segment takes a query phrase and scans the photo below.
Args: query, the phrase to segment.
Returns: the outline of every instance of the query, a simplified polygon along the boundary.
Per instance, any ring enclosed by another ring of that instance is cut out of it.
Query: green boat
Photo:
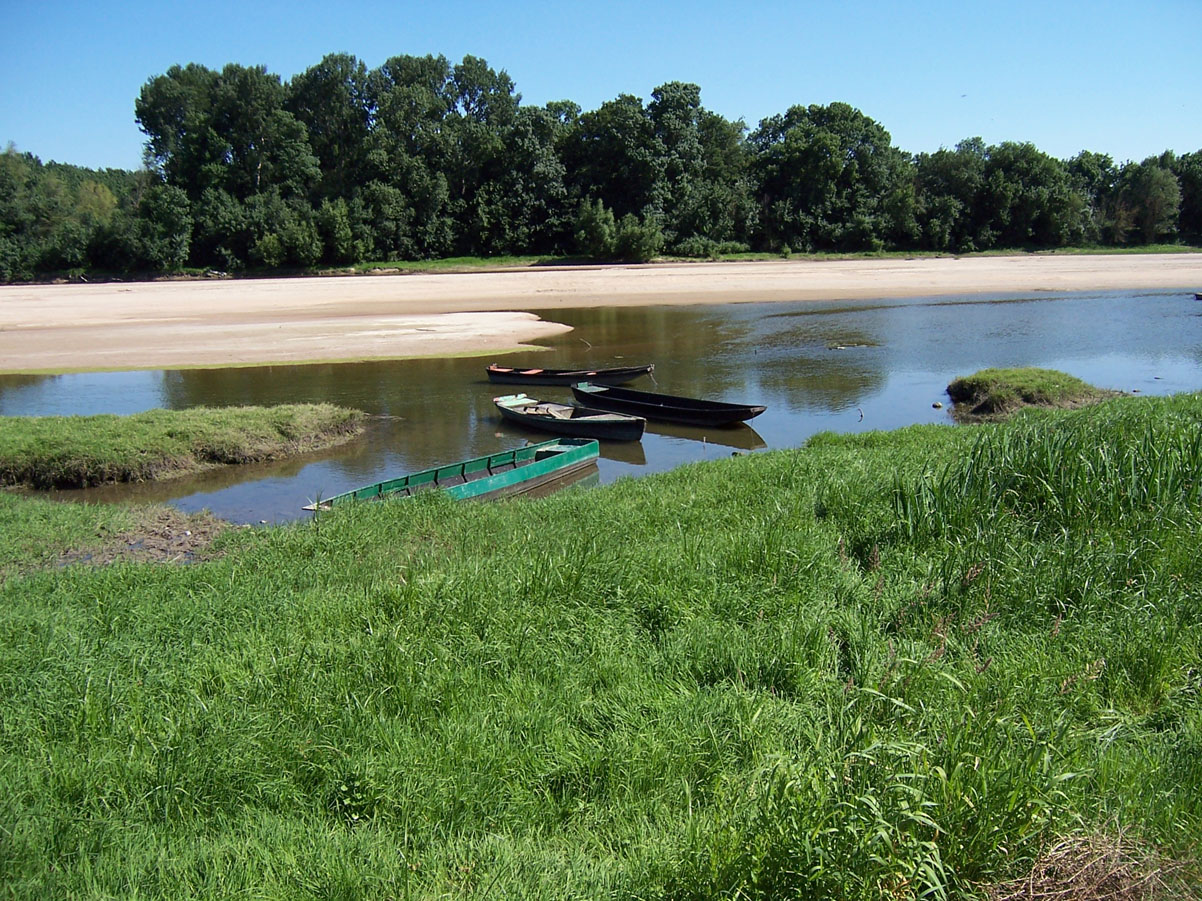
[[[316,501],[302,508],[310,511],[329,509],[332,505],[355,500],[365,500],[386,497],[408,497],[426,490],[436,489],[444,491],[456,499],[487,499],[528,493],[549,483],[567,478],[596,463],[600,447],[595,439],[563,438],[430,469],[377,483]]]

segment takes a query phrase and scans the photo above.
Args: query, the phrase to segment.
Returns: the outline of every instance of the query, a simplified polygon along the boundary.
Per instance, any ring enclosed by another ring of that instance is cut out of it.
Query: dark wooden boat
[[[600,384],[623,384],[643,375],[650,374],[654,368],[654,364],[640,366],[593,369],[552,369],[504,367],[494,363],[489,365],[486,369],[490,382],[504,384],[550,385],[568,386],[576,382],[585,381]]]
[[[541,401],[522,394],[497,397],[493,399],[503,418],[535,429],[579,437],[620,441],[637,441],[642,437],[646,423],[644,418],[617,412],[612,412],[567,404]]]
[[[766,406],[729,403],[647,392],[621,387],[601,385],[590,382],[583,382],[572,385],[572,392],[579,401],[598,408],[634,414],[652,420],[699,426],[721,426],[744,422],[764,412]]]
[[[568,478],[589,466],[594,466],[600,453],[597,441],[578,438],[565,438],[547,441],[431,469],[381,482],[319,500],[305,506],[306,510],[323,510],[344,502],[387,497],[408,497],[426,490],[441,490],[457,499],[487,499],[527,493],[553,482]]]

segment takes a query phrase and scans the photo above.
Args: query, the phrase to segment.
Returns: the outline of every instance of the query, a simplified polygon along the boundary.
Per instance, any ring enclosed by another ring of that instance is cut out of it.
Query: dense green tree
[[[153,185],[142,198],[137,211],[141,226],[143,265],[147,268],[155,270],[175,270],[183,267],[188,258],[192,226],[190,206],[187,196],[182,190],[170,185]]]
[[[518,183],[504,184],[511,164],[508,154],[521,101],[507,72],[492,70],[483,59],[468,56],[452,69],[450,85],[454,102],[447,120],[450,134],[444,168],[448,183],[449,212],[455,224],[455,251],[461,254],[483,255],[517,248],[514,232],[520,234],[524,229],[510,217],[525,206],[520,199],[512,208],[508,202],[507,187],[521,190],[524,186]]]
[[[294,77],[287,86],[285,107],[306,129],[308,142],[321,172],[316,187],[316,195],[320,200],[351,197],[364,179],[369,134],[373,123],[374,109],[368,71],[364,64],[350,54],[329,54],[317,65]]]
[[[1202,245],[1202,150],[1184,154],[1177,159],[1174,168],[1178,181],[1180,196],[1178,231],[1181,238],[1194,245]]]
[[[144,189],[132,195],[127,201],[94,236],[89,252],[92,260],[102,268],[123,272],[156,272],[177,270],[185,265],[189,254],[192,226],[190,201],[181,189],[149,180]]]
[[[698,85],[670,80],[652,90],[649,102],[625,93],[589,112],[570,100],[525,107],[509,74],[470,54],[454,66],[443,56],[394,56],[372,71],[350,54],[337,52],[285,82],[261,66],[174,66],[144,83],[135,103],[136,119],[147,136],[144,171],[91,170],[8,151],[0,158],[0,279],[102,267],[121,271],[168,270],[187,264],[216,267],[341,265],[372,259],[420,259],[458,254],[579,253],[598,259],[648,259],[662,252],[701,256],[742,249],[860,250],[890,247],[962,252],[994,248],[1185,240],[1202,244],[1202,151],[1177,157],[1171,153],[1118,167],[1107,155],[1086,151],[1062,162],[1023,142],[986,146],[980,138],[912,158],[895,148],[885,128],[845,103],[794,107],[763,120],[754,131],[703,108]]]
[[[362,193],[375,254],[410,259],[449,254],[454,242],[454,225],[449,207],[450,192],[444,164],[449,155],[453,138],[446,122],[456,102],[451,81],[451,68],[444,57],[392,57],[369,75],[370,98],[377,115],[368,143],[367,170],[370,177]]]
[[[236,271],[248,265],[252,236],[249,221],[243,204],[223,189],[209,187],[193,203],[194,230],[193,235],[193,259],[201,264],[225,271]]]
[[[731,123],[701,107],[699,87],[673,81],[654,90],[647,110],[662,157],[660,167],[662,178],[654,211],[657,219],[663,223],[664,238],[678,249],[702,239],[709,245],[747,239],[755,219],[754,204],[747,175],[747,158],[742,139],[745,128],[741,122]]]
[[[351,263],[357,259],[357,249],[348,204],[341,196],[332,201],[324,200],[316,214],[316,224],[323,243],[323,252],[322,257],[325,261],[335,263]]]
[[[135,105],[138,124],[148,136],[147,159],[168,181],[196,200],[207,188],[221,188],[240,200],[271,186],[288,195],[305,194],[318,177],[318,161],[309,148],[306,129],[283,105],[285,92],[278,76],[270,75],[264,67],[247,67],[229,64],[219,73],[193,63],[184,68],[176,66],[145,84]]]
[[[492,230],[492,253],[549,253],[570,248],[571,219],[566,181],[566,169],[555,150],[566,125],[547,108],[520,108],[511,126],[505,131],[503,153],[499,168],[488,189],[497,193],[493,208],[502,218]],[[489,208],[481,203],[480,210]]]
[[[917,196],[917,214],[921,247],[937,251],[972,252],[991,240],[991,236],[982,236],[975,231],[973,213],[984,175],[987,152],[983,140],[978,137],[962,141],[952,150],[943,148],[933,153],[918,155],[915,161],[915,176]]]
[[[882,126],[845,103],[835,103],[828,106],[794,106],[784,114],[765,119],[749,137],[761,196],[761,225],[768,245],[821,250],[860,250],[880,248],[890,236],[913,232],[912,203],[905,199],[914,193],[905,155],[891,145],[890,135]]]
[[[1149,244],[1175,237],[1181,194],[1177,178],[1171,170],[1172,159],[1151,157],[1140,163],[1130,163],[1123,167],[1118,186],[1120,221],[1129,226],[1125,236],[1129,242]]]
[[[1027,143],[1004,142],[988,149],[974,216],[977,234],[991,237],[990,247],[1057,247],[1080,241],[1084,234],[1088,212],[1083,197],[1074,191],[1064,164]]]
[[[1086,218],[1083,236],[1087,242],[1113,241],[1117,195],[1116,190],[1119,172],[1111,156],[1089,151],[1083,151],[1066,162],[1066,166],[1072,185],[1084,200],[1086,207]]]
[[[623,94],[594,111],[583,113],[561,145],[564,164],[567,170],[570,187],[577,197],[600,199],[618,218],[630,213],[661,212],[663,175],[663,155],[654,133],[654,127],[639,97]]]
[[[658,255],[664,246],[665,239],[658,221],[654,216],[638,217],[633,214],[626,214],[620,221],[617,226],[614,244],[614,255],[619,259],[634,262],[646,262]]]
[[[46,165],[30,154],[20,154],[11,148],[0,156],[0,279],[30,278],[39,273],[85,270],[94,264],[92,249],[117,212],[120,204],[132,197],[136,179],[133,173],[111,170],[97,171],[56,163]]]
[[[601,200],[589,200],[585,199],[580,205],[576,215],[574,232],[577,250],[587,258],[596,259],[607,259],[613,256],[616,245],[616,225],[614,215]]]

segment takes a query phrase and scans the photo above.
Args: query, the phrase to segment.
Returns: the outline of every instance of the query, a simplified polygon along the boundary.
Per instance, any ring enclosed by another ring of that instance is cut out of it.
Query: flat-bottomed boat
[[[384,481],[322,499],[305,506],[305,510],[323,510],[348,501],[392,497],[408,497],[427,490],[441,490],[457,499],[488,499],[527,493],[551,482],[563,479],[589,466],[595,466],[599,453],[598,441],[578,438],[561,438],[438,467]]]

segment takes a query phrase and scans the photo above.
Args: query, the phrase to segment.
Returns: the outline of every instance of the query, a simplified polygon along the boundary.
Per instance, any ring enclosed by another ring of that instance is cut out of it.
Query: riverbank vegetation
[[[965,422],[1006,417],[1027,406],[1059,408],[1075,408],[1114,396],[1119,392],[1099,389],[1063,372],[1032,367],[1003,369],[991,368],[952,381],[946,389],[955,406],[952,412],[958,421]]]
[[[990,250],[1202,244],[1202,150],[1119,163],[1103,152],[1083,151],[1067,161],[1053,158],[1027,142],[988,143],[972,137],[932,153],[909,153],[895,146],[886,127],[846,103],[796,105],[749,128],[704,108],[698,85],[671,81],[652,90],[648,101],[625,93],[587,112],[571,100],[524,106],[512,78],[472,55],[453,65],[441,56],[395,56],[371,71],[351,54],[332,54],[288,80],[257,66],[174,66],[147,81],[133,105],[147,141],[147,170],[90,170],[10,150],[0,156],[0,281],[100,273],[304,271],[382,261],[511,256],[639,260],[657,257],[718,258],[749,252],[780,254],[894,250],[958,254]]]
[[[1116,399],[1075,411],[1025,411],[1006,423],[813,438],[805,449],[748,455],[535,501],[456,505],[439,496],[348,506],[290,526],[227,531],[212,558],[183,567],[132,563],[23,569],[0,584],[0,869],[12,898],[95,896],[698,898],[1088,897],[1091,884],[1116,897],[1201,897],[1197,859],[1202,830],[1202,563],[1195,549],[1202,511],[1202,395]],[[0,511],[34,534],[47,504],[6,497]],[[75,538],[47,523],[44,544]],[[110,508],[76,510],[101,522]]]
[[[340,443],[362,432],[365,414],[327,404],[301,404],[270,407],[193,408],[179,411],[153,410],[126,416],[105,415],[58,417],[0,417],[0,485],[20,485],[40,489],[90,487],[109,482],[147,481],[183,475],[215,466],[267,461]]]

